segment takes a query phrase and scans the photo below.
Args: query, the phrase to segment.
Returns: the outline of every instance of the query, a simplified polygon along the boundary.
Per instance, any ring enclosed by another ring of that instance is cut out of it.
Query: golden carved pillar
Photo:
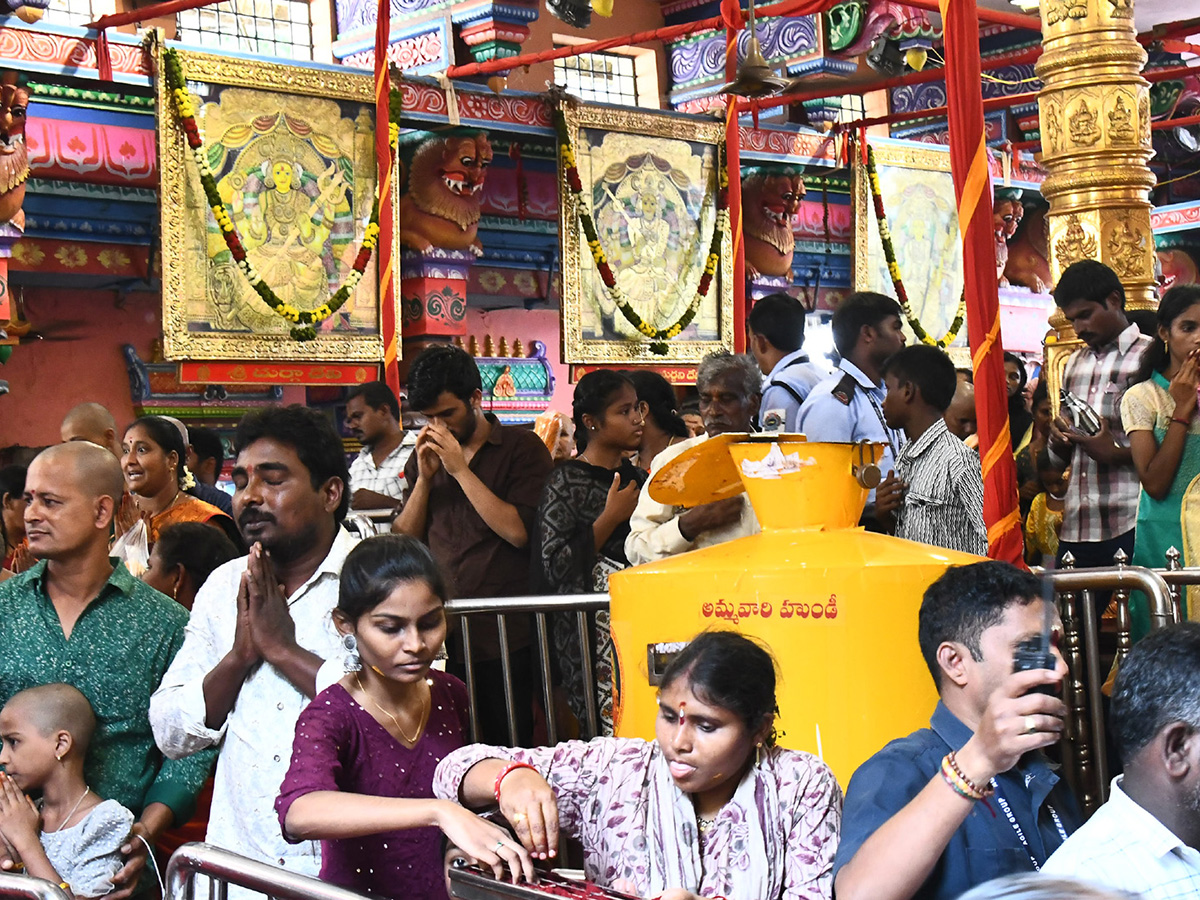
[[[1044,51],[1035,68],[1044,85],[1038,96],[1043,168],[1048,172],[1042,191],[1050,206],[1047,217],[1049,261],[1053,284],[1070,264],[1084,258],[1098,259],[1113,269],[1125,286],[1128,310],[1156,308],[1150,192],[1156,181],[1148,165],[1151,154],[1149,84],[1140,74],[1148,56],[1136,39],[1133,0],[1041,0]],[[1059,334],[1047,338],[1046,357],[1054,402],[1066,354],[1078,344],[1060,309],[1049,320]]]

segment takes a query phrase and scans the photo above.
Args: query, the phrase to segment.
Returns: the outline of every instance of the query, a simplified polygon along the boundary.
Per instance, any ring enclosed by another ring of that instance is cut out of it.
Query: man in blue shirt
[[[892,298],[873,292],[857,292],[843,299],[831,319],[835,346],[842,359],[836,371],[811,390],[800,411],[798,429],[814,442],[857,442],[865,440],[885,444],[879,466],[884,477],[893,469],[905,442],[903,431],[886,427],[881,404],[886,394],[882,372],[884,362],[905,346],[900,305]],[[864,519],[868,525],[874,518],[874,493],[872,489]]]
[[[797,432],[801,405],[814,387],[827,376],[828,372],[812,362],[803,349],[805,329],[806,312],[799,300],[784,292],[776,292],[763,297],[755,302],[747,318],[747,344],[764,375],[759,421],[767,428],[781,427],[788,432]]]
[[[849,786],[843,812],[841,840],[834,866],[834,891],[840,900],[952,900],[975,885],[1009,873],[1037,871],[1081,822],[1077,805],[1040,750],[1060,740],[1066,708],[1057,694],[1067,670],[1056,645],[1062,624],[1054,612],[1051,645],[1057,668],[1013,672],[1014,656],[1021,642],[1040,637],[1045,622],[1040,580],[1004,562],[990,561],[950,569],[926,591],[919,616],[919,644],[941,695],[928,727],[889,744],[856,770]],[[1040,685],[1052,685],[1055,695],[1035,691]]]

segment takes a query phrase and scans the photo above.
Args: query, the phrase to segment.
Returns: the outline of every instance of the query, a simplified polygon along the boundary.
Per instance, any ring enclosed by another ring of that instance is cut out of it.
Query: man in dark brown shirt
[[[408,379],[408,402],[430,422],[419,433],[415,449],[406,466],[405,479],[413,487],[392,529],[424,540],[451,581],[453,595],[464,598],[524,595],[529,591],[529,545],[544,484],[553,466],[548,450],[534,432],[505,427],[482,409],[482,385],[477,365],[465,351],[447,344],[427,348],[412,364]],[[472,624],[471,637],[481,741],[502,744],[509,743],[497,629],[494,620],[483,616]],[[534,665],[530,648],[531,624],[528,616],[509,615],[507,621],[519,742],[528,744],[532,730],[532,704],[535,693]],[[452,662],[462,664],[461,647],[451,647]]]

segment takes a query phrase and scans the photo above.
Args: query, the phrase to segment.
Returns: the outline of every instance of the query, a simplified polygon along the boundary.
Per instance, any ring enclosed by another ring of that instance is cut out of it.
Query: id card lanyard
[[[1014,831],[1018,839],[1028,855],[1034,870],[1040,872],[1041,868],[1031,849],[1023,830],[1017,821],[1008,803],[999,791],[997,781],[993,778],[990,783],[994,791],[994,797]],[[1057,812],[1052,805],[1047,804],[1047,808],[1062,842],[1066,841],[1068,836]]]

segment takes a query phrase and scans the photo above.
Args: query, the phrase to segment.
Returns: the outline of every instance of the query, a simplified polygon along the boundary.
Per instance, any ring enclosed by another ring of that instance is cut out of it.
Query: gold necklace
[[[428,715],[431,709],[431,691],[427,698],[427,703],[423,704],[423,709],[417,729],[413,737],[407,735],[396,717],[390,712],[379,704],[363,686],[356,671],[354,675],[356,685],[361,693],[369,700],[376,709],[391,719],[404,741],[409,744],[415,744],[425,726]]]

